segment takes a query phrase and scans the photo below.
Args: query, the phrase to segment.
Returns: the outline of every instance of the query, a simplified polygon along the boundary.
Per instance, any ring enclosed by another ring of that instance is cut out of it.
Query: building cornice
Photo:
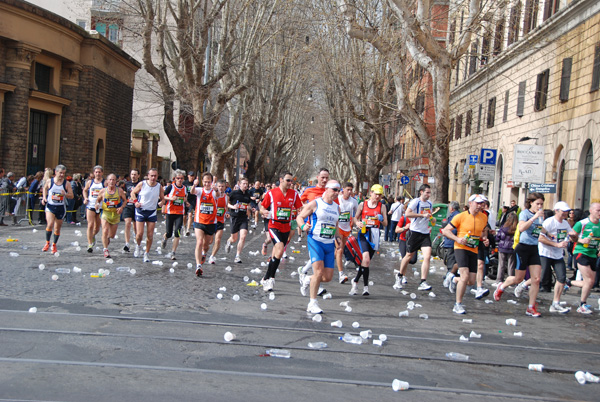
[[[13,92],[16,87],[16,85],[13,85],[4,83],[0,83],[0,93]]]
[[[35,90],[30,90],[30,98],[40,100],[61,106],[69,106],[73,102],[69,99],[39,91]]]

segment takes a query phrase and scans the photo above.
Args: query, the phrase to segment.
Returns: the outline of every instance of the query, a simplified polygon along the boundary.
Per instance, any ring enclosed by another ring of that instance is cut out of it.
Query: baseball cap
[[[571,210],[571,209],[567,203],[563,201],[559,201],[561,202],[557,202],[554,206],[554,210],[559,210],[564,211],[566,212]]]
[[[481,203],[485,201],[488,201],[487,197],[486,197],[483,195],[478,194],[474,194],[470,196],[468,201],[470,202],[474,201],[477,203]]]
[[[188,171],[188,173],[186,174],[193,176],[195,176],[195,172],[193,171]]]
[[[376,194],[384,194],[384,190],[382,186],[378,184],[374,184],[371,188],[371,191],[375,193]]]

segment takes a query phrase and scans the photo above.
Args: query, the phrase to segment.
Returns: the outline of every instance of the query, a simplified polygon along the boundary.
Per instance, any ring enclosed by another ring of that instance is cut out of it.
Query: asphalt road
[[[325,313],[321,322],[316,322],[305,312],[308,300],[300,295],[296,269],[308,259],[308,250],[294,238],[280,267],[272,300],[258,287],[248,286],[251,280],[259,281],[265,258],[257,253],[265,235],[255,230],[249,236],[241,264],[233,264],[234,252],[220,251],[215,265],[205,265],[205,276],[197,278],[187,264],[193,262],[194,237],[182,238],[176,268],[163,254],[151,253],[151,260],[164,262],[162,266],[144,262],[118,250],[123,246],[122,226],[112,248],[113,264],[107,264],[100,251],[85,252],[85,228],[65,225],[59,243],[59,257],[40,252],[44,241],[44,227],[7,227],[0,230],[0,400],[42,401],[302,401],[319,398],[334,401],[362,400],[477,401],[482,400],[598,400],[599,384],[578,385],[573,373],[578,370],[600,374],[599,310],[590,316],[581,316],[574,311],[564,316],[548,314],[549,294],[540,295],[541,318],[525,317],[526,300],[506,294],[500,303],[488,303],[466,296],[467,316],[452,314],[453,297],[441,285],[444,269],[440,260],[434,260],[430,279],[435,297],[417,290],[418,278],[411,278],[405,288],[407,295],[392,289],[394,269],[399,267],[398,257],[392,257],[393,245],[386,242],[372,264],[370,296],[348,296],[349,285],[335,282],[325,285],[332,298],[318,301]],[[370,329],[374,336],[361,345],[347,344],[338,339],[346,332],[356,333]],[[263,356],[269,347],[290,350],[290,359]],[[393,392],[391,385],[395,378],[411,383],[408,391]],[[468,362],[450,361],[444,354],[456,351],[470,356]],[[418,305],[407,317],[399,317],[398,312],[406,310],[412,292]],[[574,307],[578,299],[577,291],[570,291],[563,299]],[[56,274],[54,269],[80,267],[81,273]],[[308,342],[327,342],[327,349],[310,350]],[[109,269],[111,274],[100,279],[89,276],[100,269]],[[529,371],[528,364],[544,364],[543,372]],[[382,334],[388,335],[382,347],[371,343]],[[228,330],[237,336],[233,342],[224,341],[223,336]],[[517,318],[517,326],[506,326],[507,318]],[[117,270],[118,266],[137,270],[135,274]],[[338,319],[344,323],[342,329],[329,325]],[[348,313],[340,303],[347,301],[353,310]],[[591,304],[598,308],[597,294],[592,295]],[[8,235],[20,241],[7,243]],[[71,242],[80,242],[80,252]],[[482,338],[470,337],[472,330]]]

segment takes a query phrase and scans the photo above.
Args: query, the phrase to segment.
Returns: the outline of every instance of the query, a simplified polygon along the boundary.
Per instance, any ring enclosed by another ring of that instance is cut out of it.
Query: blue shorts
[[[335,243],[325,244],[315,240],[311,236],[307,236],[307,241],[309,252],[311,259],[311,263],[319,261],[324,261],[324,267],[333,269],[335,266]]]
[[[136,208],[135,213],[135,221],[138,222],[157,222],[157,211],[155,210],[145,210],[140,208]]]
[[[54,214],[56,219],[59,220],[63,220],[64,217],[66,213],[66,206],[64,205],[58,205],[46,204],[45,211]]]

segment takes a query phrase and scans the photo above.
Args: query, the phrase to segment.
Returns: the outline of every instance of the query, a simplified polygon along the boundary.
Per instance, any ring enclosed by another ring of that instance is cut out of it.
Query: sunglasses
[[[288,182],[292,182],[292,179],[284,179],[284,181]]]
[[[329,188],[335,192],[339,192],[341,190],[337,188]]]

